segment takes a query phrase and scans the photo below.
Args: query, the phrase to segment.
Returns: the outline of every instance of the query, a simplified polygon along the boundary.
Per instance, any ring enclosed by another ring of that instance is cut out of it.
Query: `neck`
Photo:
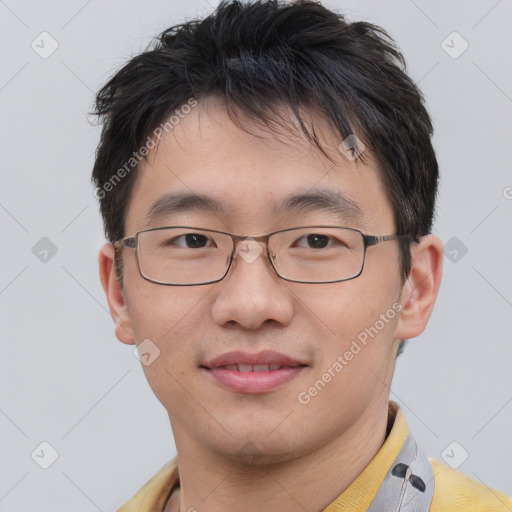
[[[269,510],[322,510],[337,498],[360,474],[380,449],[386,438],[388,407],[387,401],[376,408],[369,408],[350,429],[313,451],[284,462],[256,466],[221,456],[201,446],[173,426],[177,449],[180,478],[179,511],[186,511],[215,512],[265,512]]]

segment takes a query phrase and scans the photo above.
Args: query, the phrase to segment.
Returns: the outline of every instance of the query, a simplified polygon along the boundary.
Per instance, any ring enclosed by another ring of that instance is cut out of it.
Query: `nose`
[[[239,243],[236,248],[228,275],[217,286],[218,292],[212,305],[212,314],[215,322],[219,325],[237,324],[248,329],[256,329],[266,323],[274,323],[283,327],[290,323],[294,313],[293,296],[286,282],[279,278],[271,264],[262,245],[254,240],[248,239]]]

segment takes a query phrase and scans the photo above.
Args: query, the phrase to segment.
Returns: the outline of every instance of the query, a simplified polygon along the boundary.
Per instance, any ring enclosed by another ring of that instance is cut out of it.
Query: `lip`
[[[235,391],[245,393],[263,393],[268,392],[290,381],[305,369],[307,365],[281,353],[269,350],[253,354],[238,351],[226,353],[213,359],[200,367],[222,386]],[[267,365],[282,366],[282,368],[265,371],[242,371],[224,367],[237,364],[244,365]]]
[[[275,351],[268,350],[253,354],[240,351],[235,351],[223,354],[213,359],[204,365],[203,366],[209,369],[214,369],[233,364],[259,365],[260,364],[278,364],[284,366],[300,366],[305,364],[284,354]]]

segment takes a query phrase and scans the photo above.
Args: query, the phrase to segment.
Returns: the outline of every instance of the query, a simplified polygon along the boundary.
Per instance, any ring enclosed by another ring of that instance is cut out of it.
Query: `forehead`
[[[148,161],[140,163],[130,200],[126,220],[126,232],[130,233],[173,218],[193,213],[198,219],[209,217],[227,230],[253,229],[259,232],[274,226],[277,218],[314,212],[318,219],[321,211],[344,214],[351,227],[375,231],[381,225],[389,230],[393,227],[392,210],[381,182],[377,166],[368,151],[364,164],[361,159],[352,160],[339,150],[341,139],[326,119],[310,111],[303,113],[312,125],[321,145],[333,160],[328,159],[305,137],[292,114],[283,109],[280,113],[288,116],[290,126],[288,130],[282,127],[272,130],[245,117],[242,113],[237,113],[244,129],[234,124],[221,100],[210,97],[182,116],[168,133],[164,132],[158,145],[149,154]]]

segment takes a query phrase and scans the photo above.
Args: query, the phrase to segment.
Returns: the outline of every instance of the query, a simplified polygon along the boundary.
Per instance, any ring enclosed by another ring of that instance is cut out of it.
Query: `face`
[[[197,286],[163,286],[146,281],[140,276],[134,249],[123,249],[124,290],[107,292],[117,323],[117,335],[124,343],[143,343],[159,356],[143,368],[151,388],[169,413],[177,447],[198,446],[215,454],[233,458],[250,457],[281,462],[309,453],[343,435],[387,401],[398,341],[402,335],[399,310],[404,302],[397,241],[390,241],[368,248],[363,273],[354,280],[325,284],[308,284],[285,281],[277,276],[264,252],[252,262],[236,257],[227,276],[219,283]],[[126,217],[125,232],[128,237],[148,227],[195,226],[253,237],[283,229],[307,225],[337,225],[355,228],[372,235],[394,235],[393,212],[372,159],[350,161],[337,148],[341,142],[322,118],[312,117],[324,147],[331,149],[334,165],[300,136],[284,138],[244,121],[258,137],[248,134],[233,124],[221,103],[210,98],[181,120],[150,155],[149,162],[140,168]],[[166,194],[189,194],[209,197],[221,205],[214,211],[200,208],[166,211],[148,221],[151,207]],[[353,208],[327,209],[321,205],[275,213],[292,196],[329,192],[345,198]],[[267,372],[266,366],[256,366],[251,376],[232,364],[273,363],[284,368]],[[102,279],[115,284],[114,273],[105,272]]]

